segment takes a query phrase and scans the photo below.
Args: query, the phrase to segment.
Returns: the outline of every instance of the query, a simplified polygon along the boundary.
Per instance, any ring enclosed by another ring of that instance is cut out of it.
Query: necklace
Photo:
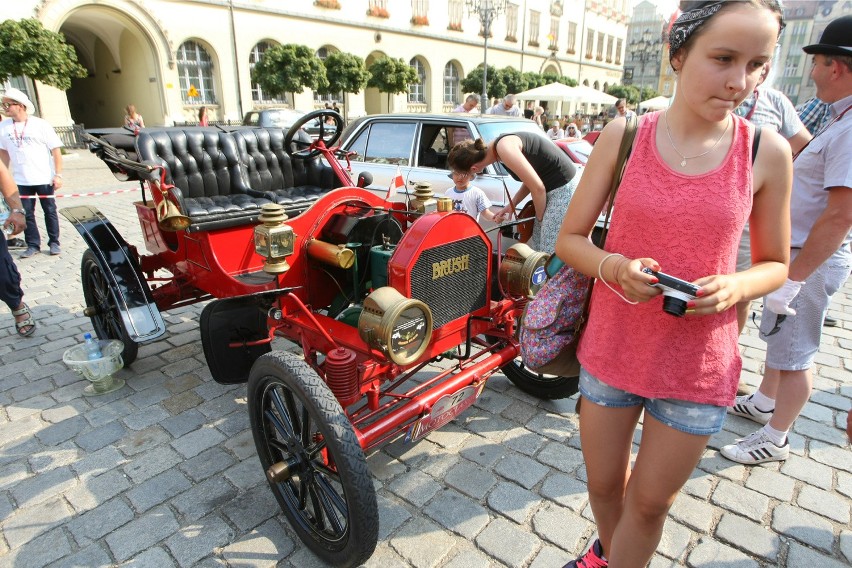
[[[675,151],[682,159],[680,163],[680,167],[686,167],[688,160],[702,157],[712,152],[717,146],[726,133],[730,125],[731,121],[730,117],[723,132],[715,142],[711,148],[700,154],[688,157],[681,153],[677,148],[674,143],[671,135],[667,118],[667,109],[664,113],[665,126],[668,139],[672,147]]]

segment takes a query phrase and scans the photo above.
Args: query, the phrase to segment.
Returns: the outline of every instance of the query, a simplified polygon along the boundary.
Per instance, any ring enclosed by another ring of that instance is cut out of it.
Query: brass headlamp
[[[499,281],[505,293],[513,297],[531,297],[535,295],[547,279],[545,267],[550,255],[546,253],[536,251],[524,243],[517,243],[508,248],[499,270]]]
[[[399,365],[407,365],[419,359],[428,347],[432,333],[432,314],[427,305],[419,300],[406,298],[394,288],[385,286],[375,290],[364,300],[363,307],[358,323],[359,334],[363,340],[373,348],[385,353],[390,360]]]
[[[263,268],[266,273],[277,274],[286,272],[290,267],[286,260],[287,256],[293,254],[295,237],[292,227],[284,223],[288,218],[282,206],[277,204],[266,204],[262,206],[259,218],[261,225],[256,226],[254,230],[254,243],[257,254],[266,258]]]

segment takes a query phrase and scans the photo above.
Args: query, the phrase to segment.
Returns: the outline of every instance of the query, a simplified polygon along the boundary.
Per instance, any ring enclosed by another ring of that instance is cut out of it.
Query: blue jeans
[[[36,201],[40,202],[44,215],[45,224],[48,235],[48,245],[54,244],[59,245],[59,223],[55,199],[51,197],[42,199],[22,199],[23,206],[26,212],[26,227],[24,231],[25,240],[28,248],[40,249],[41,243],[41,237],[36,222],[35,213]],[[29,186],[19,185],[20,196],[54,196],[54,189],[52,183],[43,185]]]

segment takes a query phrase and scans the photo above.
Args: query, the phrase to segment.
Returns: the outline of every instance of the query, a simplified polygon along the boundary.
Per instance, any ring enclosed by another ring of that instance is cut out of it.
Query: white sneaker
[[[733,461],[747,465],[756,464],[772,461],[783,461],[789,457],[789,440],[785,439],[784,443],[781,447],[772,442],[761,428],[734,444],[723,446],[720,451],[723,456]]]
[[[767,424],[773,415],[774,408],[764,412],[758,409],[752,401],[752,395],[745,395],[736,397],[734,405],[726,410],[730,414],[746,418],[761,424]]]

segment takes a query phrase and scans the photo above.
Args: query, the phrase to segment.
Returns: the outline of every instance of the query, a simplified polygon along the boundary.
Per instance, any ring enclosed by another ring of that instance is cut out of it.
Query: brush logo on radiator
[[[465,271],[469,269],[469,262],[470,256],[468,253],[463,255],[459,256],[433,263],[432,265],[433,271],[433,281],[459,272]]]

